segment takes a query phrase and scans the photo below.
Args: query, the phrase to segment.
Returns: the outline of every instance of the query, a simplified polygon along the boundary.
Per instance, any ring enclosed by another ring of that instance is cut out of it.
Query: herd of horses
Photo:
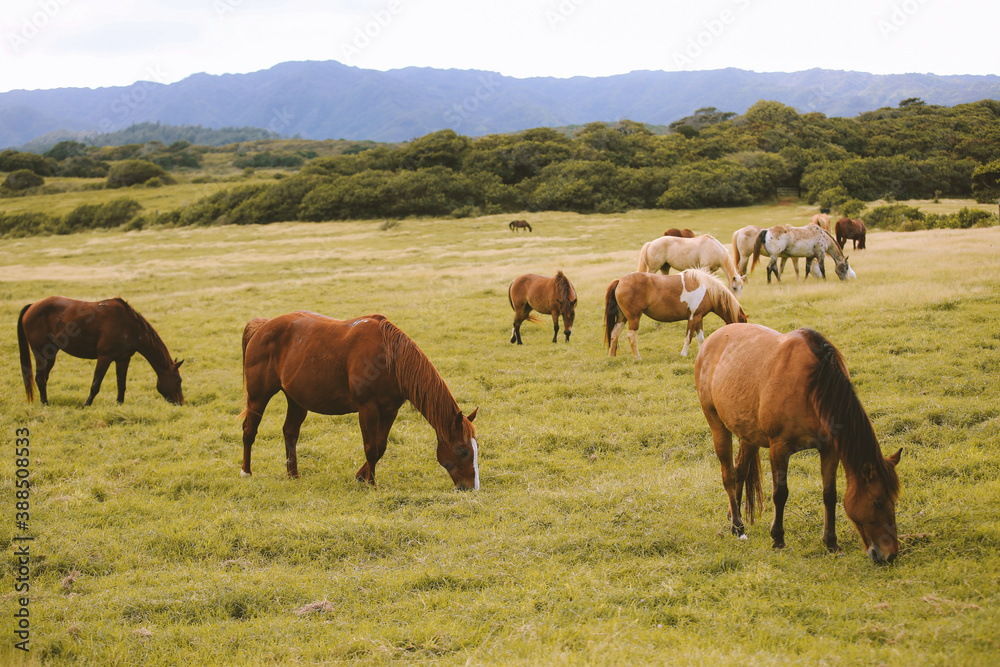
[[[825,512],[823,542],[830,551],[839,551],[834,524],[838,465],[845,469],[844,509],[861,536],[866,552],[876,562],[891,562],[899,554],[894,511],[900,485],[895,470],[902,452],[883,457],[870,421],[856,395],[840,352],[817,331],[801,329],[785,334],[751,323],[737,298],[746,279],[745,262],[753,238],[751,271],[763,253],[771,257],[767,275],[780,276],[777,259],[807,257],[806,275],[814,261],[823,277],[823,255],[832,256],[842,281],[852,274],[840,246],[818,220],[807,228],[740,229],[733,237],[734,258],[713,236],[672,229],[640,248],[638,270],[612,281],[605,294],[604,339],[612,357],[626,323],[633,357],[640,358],[636,334],[642,314],[659,322],[688,321],[682,356],[686,356],[693,336],[700,342],[695,367],[696,389],[721,466],[733,535],[746,538],[741,505],[746,491],[746,519],[752,523],[762,500],[759,448],[769,448],[775,512],[771,533],[774,548],[784,548],[783,510],[788,494],[786,476],[789,455],[806,448],[820,450]],[[300,310],[272,318],[254,318],[246,324],[242,338],[244,390],[242,476],[251,476],[251,452],[265,408],[279,391],[288,403],[283,429],[288,477],[298,478],[296,447],[301,426],[309,411],[327,415],[358,414],[366,457],[355,479],[375,486],[375,466],[385,452],[389,432],[403,402],[411,402],[437,434],[437,459],[460,491],[480,488],[479,445],[473,423],[479,408],[464,415],[440,374],[414,341],[378,313],[343,321]],[[184,404],[179,367],[150,323],[120,297],[92,303],[52,296],[22,308],[17,323],[20,363],[27,399],[33,401],[33,382],[43,404],[48,401],[47,382],[58,352],[98,361],[86,406],[92,403],[112,361],[116,364],[119,403],[124,401],[128,363],[138,351],[157,373],[157,391],[172,403]],[[553,342],[557,342],[562,317],[564,338],[569,343],[578,297],[570,280],[560,271],[554,277],[527,274],[512,280],[507,293],[515,317],[510,343],[522,344],[520,326],[535,311],[553,316]],[[726,324],[704,340],[702,318],[714,311]],[[717,268],[725,272],[726,283],[712,274]],[[732,435],[740,439],[734,459]]]

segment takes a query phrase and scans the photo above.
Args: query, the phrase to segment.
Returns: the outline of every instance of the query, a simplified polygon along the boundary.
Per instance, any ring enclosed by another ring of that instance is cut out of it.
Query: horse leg
[[[800,275],[798,263],[798,258],[793,256],[792,261],[793,267],[796,278],[797,281],[804,278],[800,278]],[[808,273],[808,265],[806,270]]]
[[[241,477],[252,477],[251,460],[252,447],[255,440],[263,414],[273,393],[266,395],[262,398],[254,398],[248,393],[244,412],[243,431],[243,442],[244,454],[241,469]]]
[[[127,373],[131,358],[132,357],[128,357],[123,360],[118,360],[115,362],[116,368],[117,390],[117,402],[121,405],[124,401],[126,386]]]
[[[301,426],[309,412],[286,394],[287,404],[287,409],[285,421],[283,425],[283,433],[285,442],[287,475],[291,478],[298,478],[296,446]]]
[[[780,263],[780,269],[779,274],[783,274],[785,270],[786,265],[788,258],[786,257],[782,257]],[[797,275],[797,270],[796,273]]]
[[[609,346],[609,356],[616,356],[618,347],[618,341],[622,330],[625,324],[625,321],[618,321],[612,330]]]
[[[835,523],[837,500],[837,471],[839,464],[839,457],[833,446],[829,445],[820,448],[821,467],[823,484],[823,500],[825,512],[824,518],[823,541],[829,551],[837,554],[842,551],[837,542]]]
[[[35,380],[39,395],[40,402],[44,405],[48,403],[47,398],[47,381],[56,357],[58,350],[54,344],[49,343],[39,353],[33,350],[36,365]]]
[[[773,549],[785,548],[783,520],[784,511],[788,496],[787,473],[789,455],[785,453],[784,443],[771,442],[769,447],[773,486],[773,500],[775,511],[775,516],[770,532],[773,542]]]
[[[84,405],[90,406],[99,391],[104,378],[113,358],[106,356],[98,357],[96,365],[90,393]]]
[[[638,326],[637,324],[635,330],[630,326],[629,330],[627,333],[627,335],[634,358],[641,359],[638,349],[637,340],[637,330]]]
[[[824,255],[820,255],[816,260],[818,263],[821,277],[826,280],[825,266]]]
[[[521,344],[520,330],[520,326],[523,320],[517,313],[515,316],[510,341],[511,345],[515,343],[519,345]]]
[[[381,412],[374,403],[369,403],[362,406],[359,412],[359,417],[364,445],[366,460],[356,474],[356,479],[367,483],[373,486],[377,486],[374,474],[375,466],[385,452],[389,432],[399,408]]]
[[[690,344],[693,336],[697,331],[699,347],[704,338],[702,330],[702,316],[694,314],[689,317],[687,327],[685,342],[680,355],[684,357],[688,356]]]
[[[552,341],[553,343],[557,343],[558,339],[559,327],[559,311],[555,310],[552,314],[554,330],[554,333]]]
[[[725,426],[714,410],[706,410],[705,414],[713,436],[713,445],[721,466],[722,482],[729,501],[729,517],[731,521],[731,533],[742,538],[745,536],[745,529],[740,512],[740,503],[737,493],[737,475],[734,464],[732,447],[733,441],[732,433]]]

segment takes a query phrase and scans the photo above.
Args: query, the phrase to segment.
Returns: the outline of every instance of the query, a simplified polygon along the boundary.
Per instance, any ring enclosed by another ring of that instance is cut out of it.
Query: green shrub
[[[925,214],[917,208],[903,204],[891,204],[877,207],[868,212],[865,217],[865,223],[868,228],[875,228],[894,229],[906,220],[924,220]]]
[[[8,174],[3,183],[3,187],[13,191],[21,191],[40,186],[44,184],[44,178],[33,171],[26,169],[20,169]]]
[[[129,159],[113,163],[110,168],[107,179],[107,186],[113,188],[127,187],[138,184],[142,184],[153,178],[159,178],[166,183],[172,183],[173,181],[162,167],[146,160]]]
[[[40,212],[27,212],[7,214],[0,212],[0,237],[10,238],[61,233],[61,225],[59,218]]]
[[[74,232],[90,229],[119,227],[131,221],[143,207],[136,200],[126,197],[122,197],[103,204],[85,204],[77,207],[63,218],[63,224],[66,229]]]

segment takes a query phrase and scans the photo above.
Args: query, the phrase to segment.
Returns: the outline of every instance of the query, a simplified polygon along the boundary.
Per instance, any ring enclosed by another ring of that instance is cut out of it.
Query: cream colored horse
[[[619,336],[627,321],[629,329],[627,335],[634,358],[640,358],[637,342],[637,333],[640,319],[643,314],[658,322],[687,321],[687,332],[681,356],[687,356],[693,334],[697,334],[699,345],[704,339],[702,320],[707,313],[714,312],[727,323],[747,321],[747,315],[738,301],[722,281],[715,277],[705,268],[683,270],[679,275],[662,276],[654,273],[634,272],[612,282],[606,291],[605,326],[605,340],[610,356],[616,356]]]
[[[667,275],[672,267],[680,271],[691,268],[706,268],[710,271],[722,268],[728,276],[730,290],[736,295],[740,294],[745,277],[741,274],[721,243],[711,235],[705,234],[691,238],[684,238],[669,236],[660,237],[643,245],[640,251],[637,271],[643,272],[660,272]]]
[[[763,251],[766,250],[770,258],[767,270],[769,284],[772,272],[780,282],[780,274],[777,268],[777,258],[782,257],[806,257],[806,268],[807,278],[812,260],[818,262],[821,276],[825,279],[824,255],[828,253],[835,262],[837,275],[842,281],[857,277],[834,237],[817,225],[810,224],[802,227],[795,227],[788,225],[778,225],[761,231],[755,241],[751,268],[755,268]]]
[[[734,232],[732,241],[733,249],[733,256],[738,272],[746,278],[749,277],[747,270],[753,251],[755,240],[763,228],[755,225],[748,225]],[[784,272],[786,263],[788,259],[792,260],[796,278],[800,278],[798,257],[781,257],[780,273]],[[814,276],[820,277],[818,265],[813,267]],[[767,255],[766,248],[762,248],[761,254]]]
[[[816,214],[811,217],[809,224],[811,224],[819,226],[828,232],[832,233],[831,224],[831,216],[824,214]]]

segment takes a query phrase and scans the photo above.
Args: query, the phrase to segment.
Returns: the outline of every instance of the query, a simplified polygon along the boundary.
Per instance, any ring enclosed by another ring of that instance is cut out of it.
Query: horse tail
[[[739,232],[735,232],[733,236],[732,242],[733,252],[733,257],[734,263],[738,269],[740,262],[740,253],[739,249],[738,240]]]
[[[860,250],[864,250],[865,248],[866,231],[863,226],[860,232],[860,237],[857,249]]]
[[[639,254],[637,271],[642,272],[649,272],[649,267],[647,261],[647,250],[649,245],[649,241],[642,246]]]
[[[30,347],[28,343],[24,328],[23,321],[25,313],[32,304],[27,304],[20,312],[17,323],[17,334],[22,376],[28,401],[32,402],[34,397],[33,386],[33,377],[31,355]]]
[[[758,264],[761,250],[765,242],[768,229],[763,229],[758,235],[754,243],[754,247],[751,266],[751,272],[755,269]]]
[[[745,512],[747,521],[752,524],[755,520],[757,514],[764,505],[764,498],[761,480],[761,470],[760,451],[758,447],[745,445],[741,439],[735,462],[736,467],[738,471],[746,470],[744,487],[745,497]]]
[[[616,289],[619,283],[619,279],[615,279],[610,284],[606,293],[606,303],[604,319],[605,329],[605,343],[606,347],[610,347],[611,336],[615,326],[617,325],[618,319],[621,312],[616,299]]]
[[[242,337],[243,371],[244,403],[244,410],[239,414],[239,419],[243,420],[247,417],[250,411],[249,406],[249,396],[247,388],[246,375],[246,366],[245,362],[247,349],[249,342],[262,325],[269,321],[267,318],[260,317],[254,318],[247,322]]]

